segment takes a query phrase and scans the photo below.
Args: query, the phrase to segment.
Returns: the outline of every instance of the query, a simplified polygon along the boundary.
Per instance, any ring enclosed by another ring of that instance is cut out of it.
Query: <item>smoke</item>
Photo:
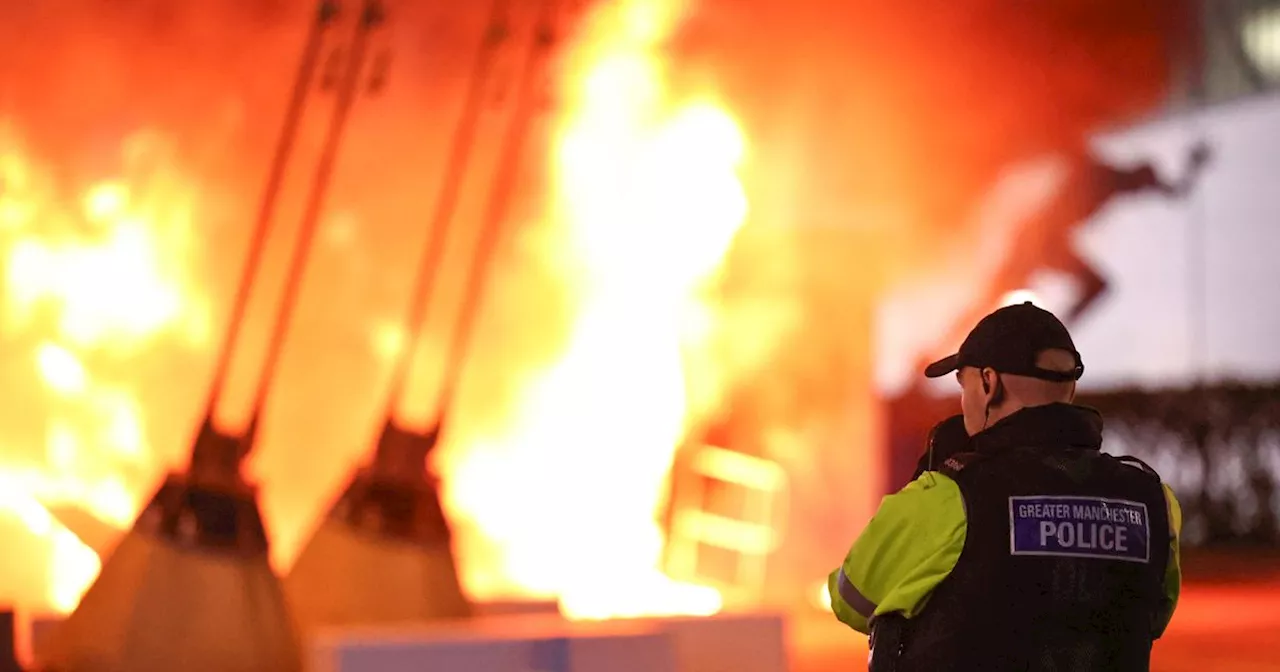
[[[791,528],[772,564],[771,587],[801,595],[843,554],[848,537],[866,520],[879,493],[858,492],[879,469],[872,363],[879,346],[871,338],[876,301],[894,288],[958,257],[984,264],[976,248],[975,210],[1005,168],[1049,152],[1076,149],[1094,131],[1132,121],[1159,105],[1167,93],[1186,3],[1108,2],[1098,0],[892,2],[809,0],[750,4],[706,0],[672,46],[682,87],[692,96],[711,87],[739,116],[750,141],[746,187],[751,199],[751,221],[736,241],[720,288],[722,320],[709,358],[735,361],[735,367],[707,367],[736,375],[718,413],[730,415],[741,437],[785,466],[792,479]]]
[[[1185,3],[1115,2],[1072,0],[1026,3],[992,0],[911,3],[807,1],[754,4],[749,11],[732,3],[707,0],[673,46],[687,91],[713,86],[740,115],[752,143],[748,191],[752,199],[752,229],[738,242],[725,292],[730,299],[768,317],[755,324],[789,331],[769,360],[771,374],[758,379],[759,387],[786,387],[796,406],[825,405],[837,398],[868,329],[866,307],[890,287],[957,256],[973,244],[973,212],[1005,168],[1044,153],[1079,148],[1090,133],[1137,119],[1165,100],[1185,25]],[[754,329],[739,323],[731,338],[748,339]]]

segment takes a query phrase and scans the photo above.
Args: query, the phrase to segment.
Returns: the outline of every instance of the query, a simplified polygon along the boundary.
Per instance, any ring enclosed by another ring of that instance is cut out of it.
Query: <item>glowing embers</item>
[[[712,445],[700,445],[690,450],[687,459],[677,461],[677,467],[673,469],[665,568],[673,578],[714,585],[724,591],[726,598],[751,599],[761,595],[766,578],[768,559],[782,537],[788,494],[788,478],[781,466],[770,460]]]

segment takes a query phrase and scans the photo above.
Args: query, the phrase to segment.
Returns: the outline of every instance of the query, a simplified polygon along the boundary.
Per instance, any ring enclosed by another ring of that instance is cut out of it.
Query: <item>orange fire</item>
[[[662,47],[686,10],[681,0],[628,0],[603,5],[574,36],[564,80],[570,102],[561,114],[551,166],[556,188],[546,227],[560,233],[556,256],[573,285],[571,328],[560,358],[523,390],[515,416],[466,447],[441,456],[450,516],[477,539],[461,538],[464,582],[472,596],[521,595],[557,597],[570,617],[589,618],[670,613],[713,613],[722,603],[715,589],[670,581],[658,568],[663,539],[655,517],[674,451],[686,432],[691,409],[705,408],[712,400],[693,397],[683,361],[687,348],[704,346],[715,316],[705,292],[747,214],[748,201],[738,175],[747,145],[735,118],[710,97],[678,101],[665,85]],[[42,335],[29,354],[55,406],[41,460],[0,464],[0,511],[20,521],[48,556],[45,594],[25,605],[69,612],[99,570],[98,557],[48,512],[63,503],[80,507],[120,530],[129,526],[174,451],[157,455],[147,443],[148,411],[129,389],[96,374],[104,353],[144,353],[148,342],[165,335],[206,351],[212,348],[206,292],[185,270],[196,194],[193,182],[165,166],[163,150],[150,136],[126,142],[126,158],[146,168],[90,187],[73,198],[57,192],[39,162],[22,151],[16,137],[0,136],[0,226],[12,242],[5,248],[5,327]],[[397,348],[397,330],[370,324],[381,349]],[[304,520],[273,520],[272,530],[301,528]]]
[[[580,291],[569,342],[563,357],[526,391],[518,416],[499,445],[472,447],[451,466],[453,509],[474,522],[498,551],[502,577],[515,585],[558,596],[563,610],[573,618],[675,613],[713,613],[720,607],[720,595],[711,588],[676,584],[658,570],[663,539],[654,516],[675,448],[685,433],[689,401],[682,363],[682,343],[694,336],[686,329],[710,319],[709,307],[699,300],[699,287],[713,276],[746,215],[747,201],[735,171],[744,154],[744,139],[733,117],[710,101],[679,104],[666,96],[660,47],[680,11],[680,3],[636,0],[611,6],[591,23],[579,56],[583,69],[571,80],[575,88],[555,159],[559,203],[555,215],[564,225]],[[512,476],[502,484],[503,497],[495,498],[491,473],[500,470]]]
[[[72,610],[99,570],[99,557],[52,517],[48,509],[67,505],[92,512],[100,521],[122,528],[132,522],[156,462],[145,439],[146,413],[128,388],[95,373],[93,363],[105,361],[104,352],[118,355],[141,351],[157,336],[173,330],[194,346],[204,343],[204,300],[183,271],[193,203],[189,186],[163,168],[164,147],[142,135],[125,142],[125,165],[138,170],[130,179],[95,184],[80,199],[66,198],[56,189],[48,167],[28,156],[14,132],[0,134],[0,225],[8,242],[4,249],[4,324],[7,334],[40,334],[29,346],[27,361],[35,368],[54,409],[46,429],[42,456],[30,453],[30,447],[10,446],[0,467],[0,509],[13,515],[40,544],[49,559],[43,600],[18,592],[18,599],[60,611]]]

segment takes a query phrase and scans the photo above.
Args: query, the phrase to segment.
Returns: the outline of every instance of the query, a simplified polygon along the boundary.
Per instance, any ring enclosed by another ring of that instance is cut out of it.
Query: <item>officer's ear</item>
[[[983,392],[986,397],[989,404],[997,404],[1001,401],[1003,389],[999,378],[999,374],[992,368],[984,368],[979,371]]]

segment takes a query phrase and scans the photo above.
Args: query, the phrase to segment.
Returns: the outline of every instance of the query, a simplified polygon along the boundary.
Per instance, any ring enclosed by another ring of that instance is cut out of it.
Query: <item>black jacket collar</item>
[[[1055,403],[1047,405],[1023,408],[1009,415],[971,438],[971,448],[980,452],[1015,447],[1067,447],[1096,450],[1101,450],[1103,421],[1101,416],[1095,409],[1064,403]]]

